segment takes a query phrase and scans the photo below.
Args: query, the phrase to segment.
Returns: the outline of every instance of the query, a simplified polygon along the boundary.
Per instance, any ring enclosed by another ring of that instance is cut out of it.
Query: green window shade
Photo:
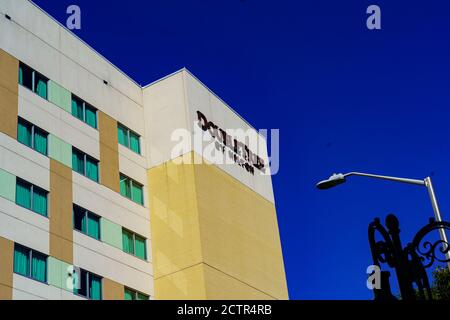
[[[79,119],[83,121],[83,102],[73,97],[72,98],[72,115]]]
[[[98,182],[98,162],[95,160],[88,158],[87,157],[86,164],[86,176],[91,179],[97,182]]]
[[[132,199],[133,201],[142,205],[143,205],[143,187],[140,185],[134,182],[132,182]]]
[[[132,150],[137,153],[140,154],[140,140],[139,136],[131,132],[130,133],[130,146],[131,150]]]
[[[146,258],[146,246],[145,239],[140,237],[136,235],[135,238],[136,256],[140,258],[145,260]]]
[[[22,275],[27,276],[30,274],[30,262],[29,260],[30,250],[21,246],[17,245],[15,245],[14,256],[14,272]]]
[[[121,195],[131,199],[131,189],[130,182],[129,178],[126,177],[122,175],[120,177],[120,189]]]
[[[97,114],[95,109],[86,105],[85,108],[86,115],[85,116],[86,123],[90,126],[94,128],[97,128]]]
[[[79,152],[80,151],[74,150],[73,149],[72,156],[72,166],[73,170],[84,175],[84,155]]]
[[[90,299],[95,300],[101,300],[102,298],[102,293],[101,278],[98,277],[91,274],[90,275],[90,282],[89,295]]]
[[[37,85],[36,86],[36,93],[40,96],[45,99],[47,99],[47,81],[36,76]]]
[[[47,144],[48,146],[47,140],[48,134],[45,132],[35,127],[34,134],[34,149],[40,153],[46,155],[47,155]]]
[[[19,70],[18,81],[20,85],[23,85],[23,69],[22,65],[19,65]]]
[[[100,221],[99,217],[95,216],[91,214],[88,214],[88,235],[96,239],[100,239]]]
[[[129,147],[128,136],[128,134],[127,129],[120,125],[118,125],[118,142],[122,145]]]
[[[139,293],[137,295],[137,300],[149,300],[149,296]]]
[[[30,124],[26,122],[19,118],[18,123],[18,134],[17,138],[19,142],[24,144],[30,147],[32,146],[32,135],[31,137],[32,128]]]
[[[44,216],[47,216],[47,192],[39,188],[35,187],[33,189],[33,206],[32,210],[35,212]]]
[[[75,229],[83,233],[86,233],[87,231],[87,222],[86,215],[84,209],[81,208],[77,206],[74,206],[73,210],[74,214],[74,229]]]
[[[47,282],[47,259],[44,255],[33,252],[32,257],[32,264],[31,277],[36,280],[43,282]]]
[[[131,290],[127,289],[125,289],[124,294],[124,300],[135,300],[135,292]]]
[[[127,253],[134,254],[134,247],[133,234],[125,230],[123,230],[122,233],[123,250]]]
[[[16,184],[16,203],[19,205],[28,209],[31,209],[31,184],[28,183],[20,179],[17,179]]]

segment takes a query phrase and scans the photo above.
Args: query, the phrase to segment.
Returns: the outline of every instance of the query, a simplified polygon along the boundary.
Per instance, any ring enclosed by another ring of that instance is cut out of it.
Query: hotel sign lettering
[[[228,150],[228,156],[233,159],[234,162],[240,166],[246,169],[249,173],[254,174],[254,167],[264,173],[266,172],[266,166],[264,160],[250,150],[248,146],[230,135],[226,131],[207,119],[203,112],[197,111],[198,121],[198,125],[204,132],[208,132],[215,140],[216,148],[224,153]]]

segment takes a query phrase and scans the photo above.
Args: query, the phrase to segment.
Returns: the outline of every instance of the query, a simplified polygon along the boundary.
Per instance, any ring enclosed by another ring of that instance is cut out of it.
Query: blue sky
[[[442,0],[418,1],[378,1],[350,0],[344,1],[188,0],[131,0],[126,2],[101,0],[34,0],[44,9],[61,22],[66,20],[66,6],[77,3],[82,9],[82,29],[75,33],[141,84],[147,84],[185,66],[257,128],[280,128],[280,170],[273,180],[289,290],[291,299],[372,299],[372,293],[365,286],[367,266],[371,264],[366,227],[377,216],[383,218],[389,213],[397,214],[401,222],[404,243],[433,215],[425,188],[357,178],[337,188],[325,191],[315,190],[315,183],[334,172],[359,171],[418,178],[432,176],[444,218],[450,219],[450,133],[448,127],[450,116],[450,2]],[[382,13],[382,30],[370,31],[366,28],[366,8],[372,4],[380,5]]]

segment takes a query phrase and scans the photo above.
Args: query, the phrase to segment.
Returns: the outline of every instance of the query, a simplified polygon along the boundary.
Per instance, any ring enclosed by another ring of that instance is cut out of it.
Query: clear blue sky
[[[372,299],[372,294],[365,286],[367,267],[371,262],[367,236],[367,224],[376,216],[384,217],[392,212],[399,216],[402,226],[402,235],[405,242],[433,215],[425,190],[420,187],[354,178],[346,184],[328,191],[316,191],[314,183],[336,171],[360,171],[419,178],[432,175],[444,217],[450,218],[450,0],[412,1],[373,1],[353,0],[342,1],[195,0],[131,0],[127,1],[87,0],[34,0],[62,23],[66,20],[65,9],[70,4],[78,4],[82,10],[82,30],[75,33],[141,84],[146,84],[185,66],[257,128],[279,128],[281,137],[281,160],[280,171],[273,180],[290,297],[294,299]],[[365,26],[367,5],[378,4],[382,11],[382,31],[369,31]]]

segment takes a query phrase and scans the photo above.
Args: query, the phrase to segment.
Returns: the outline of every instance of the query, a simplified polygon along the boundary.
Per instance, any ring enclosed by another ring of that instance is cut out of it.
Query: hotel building
[[[288,295],[265,139],[243,119],[188,71],[184,69],[143,87],[139,85],[29,0],[0,0],[0,299],[103,299],[287,299]],[[203,152],[207,142],[186,144],[180,149],[180,135],[187,132],[190,137],[199,131],[213,139],[212,144],[233,160],[222,164]],[[231,129],[243,129],[257,137],[259,147],[255,149],[227,132]]]

